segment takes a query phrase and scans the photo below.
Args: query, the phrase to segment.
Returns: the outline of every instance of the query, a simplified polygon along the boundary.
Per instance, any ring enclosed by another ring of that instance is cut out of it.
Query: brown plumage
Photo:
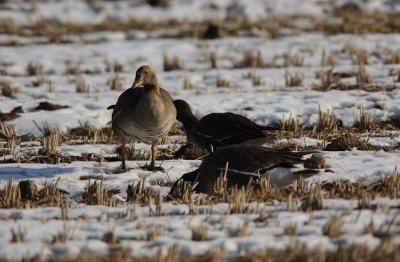
[[[206,157],[201,164],[199,168],[189,173],[184,174],[171,188],[170,195],[175,195],[179,181],[183,180],[192,183],[197,183],[194,189],[195,192],[209,194],[213,192],[213,188],[218,178],[224,173],[226,165],[228,166],[227,171],[227,183],[228,187],[237,186],[245,186],[251,181],[255,181],[262,177],[270,178],[271,182],[280,187],[286,186],[290,184],[301,176],[306,177],[319,173],[315,170],[306,169],[300,165],[295,165],[304,163],[302,157],[311,152],[285,152],[273,150],[262,146],[246,144],[238,144],[220,148]]]
[[[188,141],[206,150],[211,151],[211,146],[214,150],[220,147],[235,144],[245,143],[250,144],[263,144],[272,139],[272,136],[266,131],[276,130],[280,129],[276,127],[262,126],[255,123],[246,117],[232,113],[212,113],[205,116],[199,120],[194,115],[189,104],[183,100],[175,100],[174,102],[177,112],[177,120],[183,123],[187,135]]]
[[[125,158],[125,148],[126,138],[129,137],[152,145],[151,154],[151,160],[150,169],[154,168],[157,151],[157,146],[159,139],[168,133],[175,121],[176,115],[176,110],[174,106],[173,101],[169,93],[160,87],[155,72],[149,66],[143,65],[136,72],[135,81],[132,86],[120,95],[116,104],[108,107],[108,109],[113,109],[112,120],[112,127],[114,131],[121,140],[122,144],[122,168],[126,171]]]

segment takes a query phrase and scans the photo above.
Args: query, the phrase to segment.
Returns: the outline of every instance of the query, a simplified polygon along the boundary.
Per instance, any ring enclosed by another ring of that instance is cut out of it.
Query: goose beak
[[[136,88],[143,85],[142,81],[138,80],[140,81],[135,81],[131,87],[132,88]]]

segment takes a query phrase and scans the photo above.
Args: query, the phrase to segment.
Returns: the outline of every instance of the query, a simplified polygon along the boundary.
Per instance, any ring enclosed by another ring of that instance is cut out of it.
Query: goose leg
[[[122,165],[121,165],[123,172],[126,172],[127,171],[126,164],[126,142],[124,138],[122,141],[121,149],[121,153]]]
[[[157,143],[152,143],[151,148],[151,158],[150,169],[154,169],[155,167],[155,161],[157,154]]]

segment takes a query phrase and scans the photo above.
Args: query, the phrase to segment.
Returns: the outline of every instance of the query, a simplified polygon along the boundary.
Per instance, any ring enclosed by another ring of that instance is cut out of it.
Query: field
[[[400,76],[400,3],[396,1],[321,1],[305,0],[193,1],[175,0],[171,1],[31,0],[2,0],[0,7],[0,261],[279,261],[400,261]],[[266,146],[283,151],[318,151],[326,162],[318,175],[298,181],[285,188],[278,188],[263,179],[256,188],[227,189],[222,182],[211,195],[197,194],[187,188],[175,199],[167,196],[172,184],[182,175],[197,168],[204,156],[193,156],[180,150],[187,140],[179,121],[162,142],[157,163],[164,171],[151,172],[143,168],[149,161],[150,145],[138,142],[129,143],[129,171],[120,171],[119,144],[111,129],[111,111],[106,108],[115,103],[119,95],[133,83],[136,69],[146,63],[156,70],[161,85],[175,98],[189,101],[198,117],[214,112],[231,112],[242,114],[262,125],[277,125],[282,128]]]

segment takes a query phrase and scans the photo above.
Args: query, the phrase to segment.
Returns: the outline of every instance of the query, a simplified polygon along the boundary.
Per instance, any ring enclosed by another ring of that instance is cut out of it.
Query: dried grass
[[[43,75],[43,66],[41,64],[29,62],[26,67],[26,74],[29,76],[34,76]]]
[[[338,216],[333,216],[335,217],[330,218],[328,222],[323,226],[323,234],[331,238],[335,238],[340,236],[341,234],[342,236],[342,227],[344,223],[342,219]]]
[[[301,75],[297,73],[289,73],[289,72],[287,69],[285,72],[285,83],[287,87],[296,87],[301,86],[303,85],[303,81],[304,77]]]
[[[167,53],[165,52],[164,51],[163,58],[163,69],[166,73],[167,71],[180,70],[184,70],[184,62],[181,60],[175,55],[173,57],[169,57]]]
[[[216,82],[216,86],[219,87],[221,87],[226,88],[231,86],[231,82],[228,80],[220,76],[219,75]]]
[[[123,90],[123,86],[124,86],[120,78],[119,77],[118,73],[117,73],[107,81],[107,83],[110,87],[110,89],[115,91],[119,91]]]
[[[87,83],[85,79],[82,75],[78,75],[76,76],[75,89],[76,93],[89,93],[90,89],[90,87]]]
[[[191,228],[192,234],[192,240],[195,241],[204,241],[208,240],[208,230],[209,230],[207,225],[200,225]]]
[[[251,50],[247,49],[243,51],[243,55],[241,60],[235,63],[234,66],[236,68],[260,68],[265,67],[267,66],[264,60],[260,51],[256,51],[255,54],[251,51]]]
[[[362,130],[368,130],[372,128],[374,124],[374,121],[371,114],[366,111],[361,107],[359,111],[359,115],[358,117],[354,117],[354,127],[355,127]]]
[[[104,188],[102,180],[99,184],[96,180],[93,184],[89,181],[88,185],[82,195],[82,202],[89,205],[105,205],[115,207],[117,203],[116,199],[112,197],[114,193],[118,193],[118,190],[114,189],[108,190]]]
[[[0,80],[1,94],[6,97],[13,98],[15,94],[20,92],[20,88],[16,85],[12,84],[11,82],[7,80],[2,79]]]
[[[190,79],[186,77],[183,80],[182,88],[185,90],[191,90],[195,87],[194,86]]]

